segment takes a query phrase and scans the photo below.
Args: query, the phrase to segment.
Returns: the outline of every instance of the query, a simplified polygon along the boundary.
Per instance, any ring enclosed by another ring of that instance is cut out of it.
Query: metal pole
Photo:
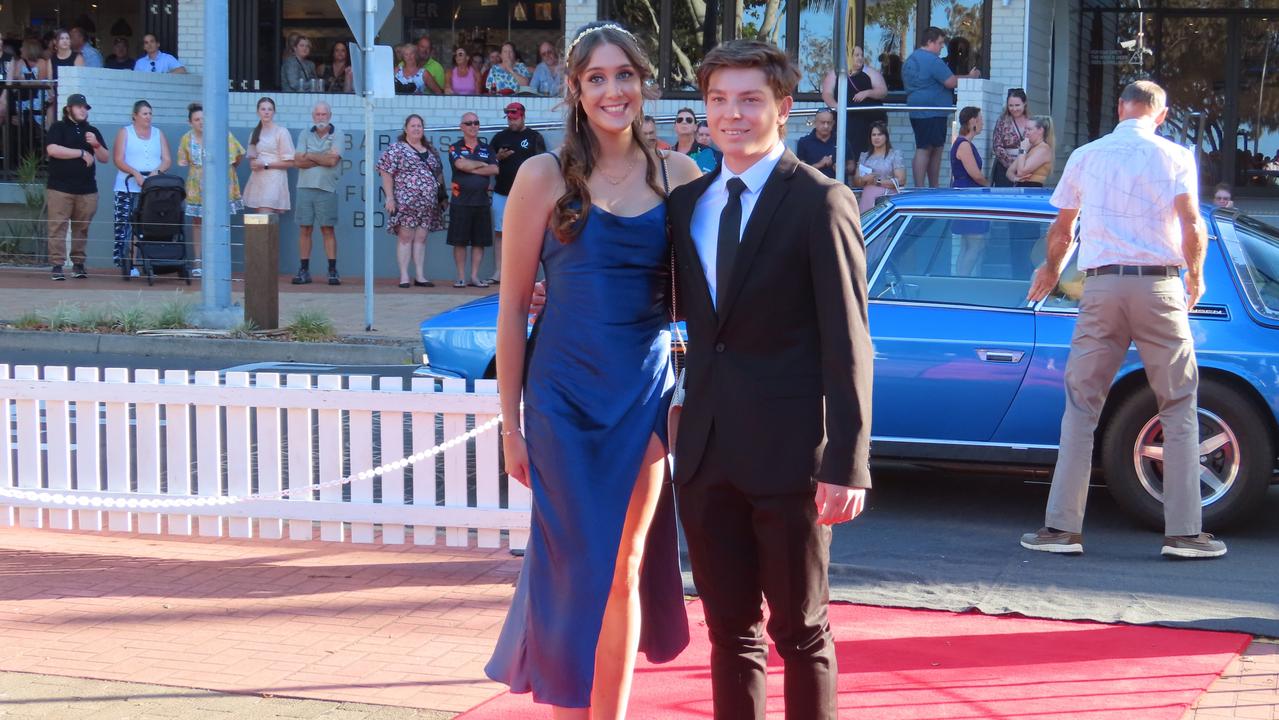
[[[842,183],[846,182],[847,124],[848,89],[848,67],[847,63],[848,49],[848,0],[836,0],[834,37],[835,45],[835,66],[836,90],[838,105],[836,109],[836,139],[835,178]]]
[[[231,309],[231,264],[229,210],[229,186],[230,160],[227,151],[229,92],[229,74],[227,54],[223,52],[208,52],[205,56],[203,76],[204,141],[203,145],[202,268],[201,296],[204,310],[210,314]],[[204,47],[212,49],[224,47],[228,36],[228,0],[204,0]]]
[[[375,78],[373,56],[374,51],[376,15],[378,0],[365,0],[365,19],[361,50],[364,54],[364,202],[364,286],[366,331],[373,331],[374,313],[374,288],[373,284],[375,188],[374,179],[374,145],[375,141],[373,123],[373,97]]]

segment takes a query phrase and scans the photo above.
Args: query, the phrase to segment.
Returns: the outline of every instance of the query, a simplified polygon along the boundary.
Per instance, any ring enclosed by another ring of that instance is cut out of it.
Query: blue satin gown
[[[646,448],[653,434],[665,443],[667,411],[674,383],[669,354],[669,251],[664,204],[634,217],[616,216],[592,205],[578,238],[564,245],[548,232],[540,255],[547,278],[548,301],[530,342],[524,388],[524,413],[533,500],[530,540],[512,604],[486,674],[517,693],[532,692],[536,702],[566,707],[589,707],[600,627],[612,580],[625,515]],[[653,663],[671,660],[688,644],[689,633],[683,599],[671,488],[666,487],[650,530],[641,575],[642,630],[640,648]]]

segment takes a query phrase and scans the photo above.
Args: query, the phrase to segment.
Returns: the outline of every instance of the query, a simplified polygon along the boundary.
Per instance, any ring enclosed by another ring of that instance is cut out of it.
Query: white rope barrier
[[[344,485],[354,481],[366,481],[389,472],[402,470],[408,466],[439,454],[498,427],[502,419],[497,416],[467,432],[420,452],[358,473],[328,481],[266,494],[252,494],[245,496],[211,496],[185,497],[163,500],[101,494],[87,495],[65,492],[56,492],[0,487],[0,498],[13,498],[45,505],[77,507],[140,509],[179,508],[221,506],[246,502],[283,499],[295,493],[307,493],[320,489]]]

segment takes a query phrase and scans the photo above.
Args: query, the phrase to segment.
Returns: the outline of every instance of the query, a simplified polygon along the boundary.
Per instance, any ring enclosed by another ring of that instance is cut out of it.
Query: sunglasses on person
[[[462,121],[461,124],[463,126],[479,126],[481,123],[477,120],[473,121]]]
[[[696,118],[689,116],[680,116],[675,119],[675,123],[682,124],[691,124],[696,122]]]

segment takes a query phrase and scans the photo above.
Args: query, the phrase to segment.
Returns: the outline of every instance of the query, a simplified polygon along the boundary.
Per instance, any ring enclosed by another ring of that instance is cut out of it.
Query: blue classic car
[[[863,218],[868,254],[871,330],[876,348],[872,455],[938,466],[1017,466],[1043,469],[1054,463],[1064,402],[1063,375],[1083,280],[1071,255],[1055,293],[1034,305],[1025,301],[1032,271],[1043,260],[1046,231],[1055,213],[1045,191],[1027,190],[910,191],[878,206]],[[1204,270],[1208,292],[1190,314],[1200,369],[1201,492],[1206,526],[1221,528],[1256,510],[1275,477],[1279,406],[1279,230],[1233,211],[1202,207],[1211,238]],[[1162,434],[1153,395],[1148,388],[1136,349],[1132,349],[1116,377],[1097,433],[1096,464],[1117,502],[1136,518],[1162,528]],[[493,377],[497,299],[490,296],[422,322],[421,331],[427,357],[426,373],[463,378]]]

